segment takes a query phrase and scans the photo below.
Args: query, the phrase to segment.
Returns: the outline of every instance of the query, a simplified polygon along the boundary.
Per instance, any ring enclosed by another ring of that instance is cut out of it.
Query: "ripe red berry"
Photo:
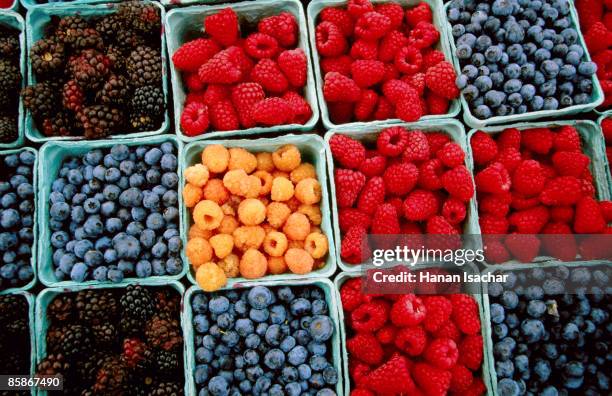
[[[345,51],[347,47],[347,42],[340,28],[331,22],[323,21],[317,25],[315,34],[317,49],[322,56],[331,57],[342,55]]]
[[[280,69],[293,87],[298,88],[305,86],[307,77],[307,60],[306,56],[301,48],[297,48],[293,50],[286,50],[280,53],[277,59],[278,65]]]
[[[188,136],[196,136],[202,134],[208,129],[209,123],[208,107],[205,104],[197,102],[192,102],[185,107],[181,116],[180,124],[184,133]]]
[[[325,100],[329,102],[355,102],[359,100],[361,96],[360,90],[354,80],[335,72],[330,72],[325,75],[323,90]]]
[[[216,13],[206,17],[204,23],[205,31],[217,42],[226,47],[233,45],[238,40],[239,34],[239,27],[237,15],[231,7],[227,7]]]
[[[199,38],[185,43],[173,54],[172,61],[175,67],[179,70],[187,72],[196,72],[200,67],[221,50],[221,47],[211,39]]]

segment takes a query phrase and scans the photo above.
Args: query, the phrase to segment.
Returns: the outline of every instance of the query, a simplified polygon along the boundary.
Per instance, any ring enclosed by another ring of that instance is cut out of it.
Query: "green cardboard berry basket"
[[[596,190],[596,195],[599,200],[609,200],[611,193],[607,173],[609,174],[609,168],[607,158],[605,154],[605,144],[602,133],[598,127],[593,121],[585,120],[570,120],[566,121],[554,121],[531,123],[520,123],[501,126],[495,126],[479,129],[473,129],[468,132],[467,140],[469,161],[473,164],[473,152],[469,143],[473,135],[479,130],[494,135],[500,133],[504,130],[510,128],[515,128],[522,131],[523,130],[535,128],[553,128],[568,125],[575,127],[581,137],[583,144],[583,153],[591,158],[590,168],[594,179]],[[478,220],[478,203],[475,197],[476,215],[475,233],[482,234]],[[501,264],[493,264],[481,263],[486,267],[499,268],[500,265],[504,265],[517,263],[517,260],[512,260],[507,263]],[[543,262],[555,260],[553,257],[545,256],[539,256],[534,259],[537,262]]]
[[[33,148],[25,147],[25,148],[0,151],[0,159],[7,155],[16,154],[25,151],[31,152],[35,157],[35,161],[32,167],[32,184],[34,189],[33,206],[34,204],[33,223],[33,233],[34,239],[31,248],[31,258],[30,260],[33,272],[33,277],[31,281],[21,287],[5,289],[6,290],[0,290],[0,295],[2,294],[28,290],[32,288],[36,283],[37,279],[37,253],[39,232],[38,227],[39,222],[37,221],[38,211],[38,172],[39,156],[37,151]]]
[[[323,124],[327,129],[331,129],[343,126],[351,127],[356,129],[376,125],[403,122],[399,119],[393,119],[377,121],[359,122],[354,122],[343,124],[336,124],[331,120],[327,104],[323,95],[323,79],[324,77],[320,68],[320,58],[316,44],[316,24],[318,15],[324,8],[331,7],[345,7],[349,3],[345,0],[312,0],[308,6],[308,26],[310,37],[310,44],[314,66],[317,86],[317,96],[321,112],[321,116]],[[394,0],[395,3],[399,3],[403,8],[417,6],[421,2],[425,2],[431,7],[433,16],[433,22],[440,34],[440,39],[436,48],[444,53],[446,59],[450,61],[451,57],[451,49],[444,37],[444,27],[446,23],[445,15],[441,11],[444,7],[441,0]],[[420,121],[429,120],[433,120],[457,117],[461,107],[458,99],[451,100],[447,114],[437,115],[428,115],[421,117]],[[390,0],[372,0],[372,3],[377,4],[386,3]]]
[[[343,383],[342,369],[341,340],[342,335],[340,330],[341,322],[339,322],[338,314],[340,304],[338,295],[333,284],[329,279],[321,278],[310,278],[312,279],[274,280],[263,280],[245,283],[237,279],[233,279],[229,281],[227,286],[219,291],[220,292],[238,289],[248,289],[256,286],[277,287],[281,287],[288,286],[293,287],[314,286],[323,290],[328,308],[329,315],[334,325],[334,331],[331,339],[333,364],[338,372],[338,382],[336,385],[336,395],[342,395]],[[197,286],[192,286],[187,291],[184,297],[181,319],[184,332],[184,338],[187,352],[184,356],[185,360],[185,373],[187,380],[186,391],[185,395],[197,395],[197,389],[194,378],[195,366],[195,349],[194,344],[193,313],[191,304],[193,296],[199,293],[205,293]]]
[[[49,199],[52,183],[55,179],[64,160],[69,157],[81,156],[93,149],[109,149],[115,145],[124,144],[131,147],[138,146],[158,146],[165,142],[172,142],[177,149],[177,173],[182,179],[182,170],[180,162],[182,157],[183,145],[174,135],[161,135],[142,139],[117,139],[102,141],[82,141],[76,142],[58,141],[48,142],[42,146],[40,153],[40,165],[38,169],[38,210],[39,237],[38,264],[39,278],[44,285],[50,287],[69,287],[82,285],[113,284],[109,282],[104,282],[89,280],[81,283],[72,281],[59,281],[55,275],[52,259],[53,250],[50,244],[51,231],[49,227],[50,211]],[[156,280],[160,282],[181,279],[188,270],[186,258],[182,252],[183,269],[178,275],[150,276],[147,280]],[[139,278],[128,278],[119,284],[127,284],[129,280],[144,281]],[[183,211],[183,200],[179,198],[179,213]],[[182,228],[182,218],[179,218],[179,232]]]
[[[35,0],[19,0],[22,6],[28,10],[39,7],[49,6],[56,7],[62,7],[76,5],[89,5],[105,3],[117,3],[123,0],[75,0],[52,2],[47,1],[43,2],[39,2]]]
[[[593,75],[592,79],[593,83],[593,90],[590,103],[579,105],[575,105],[561,109],[555,110],[545,110],[533,111],[522,114],[516,114],[504,116],[496,116],[485,119],[480,119],[474,116],[463,94],[461,94],[460,99],[463,110],[463,118],[465,123],[472,128],[481,128],[494,125],[504,124],[528,121],[539,119],[575,115],[591,111],[604,102],[604,95],[597,76]],[[462,72],[459,60],[456,55],[456,47],[454,38],[452,34],[452,26],[446,17],[447,12],[451,2],[448,2],[440,12],[444,12],[445,27],[444,31],[448,45],[451,47],[451,53],[452,63],[458,75]],[[580,28],[576,21],[578,21],[577,12],[573,2],[568,2],[570,9],[570,17],[573,23],[572,25],[576,30],[578,35],[578,39],[577,43],[584,49],[584,58],[588,61],[592,61],[588,51]]]
[[[606,161],[607,165],[605,170],[609,188],[609,196],[612,196],[612,177],[609,163],[607,160],[606,149],[606,145],[605,138],[603,143],[604,145],[603,152],[604,150],[604,158]],[[600,133],[602,133],[602,124],[603,120],[612,116],[612,111],[610,111],[602,114],[598,119],[597,124],[599,128]]]
[[[184,42],[201,36],[203,31],[203,22],[205,17],[216,13],[225,8],[230,7],[237,13],[240,24],[253,24],[265,17],[276,15],[285,10],[295,16],[299,27],[298,48],[302,49],[307,57],[307,80],[303,95],[312,108],[312,117],[304,124],[289,124],[270,127],[256,127],[240,130],[206,132],[200,136],[190,137],[181,132],[180,121],[187,93],[183,85],[180,72],[174,66],[171,60],[170,65],[174,103],[174,118],[176,133],[182,141],[188,142],[205,139],[220,138],[232,136],[248,136],[258,134],[291,131],[309,131],[314,127],[319,118],[319,111],[317,105],[313,70],[310,58],[310,52],[305,14],[301,4],[298,0],[259,0],[228,4],[196,6],[176,9],[168,12],[165,22],[166,39],[168,44],[168,52],[170,59]],[[181,4],[187,4],[192,0],[185,0]]]
[[[19,61],[21,76],[21,87],[25,87],[26,75],[26,52],[25,23],[22,16],[8,9],[0,9],[0,25],[11,27],[20,31],[19,37],[20,53]],[[22,146],[25,140],[24,125],[24,113],[23,102],[20,96],[18,107],[18,136],[15,141],[7,143],[0,143],[0,149],[8,149]],[[16,0],[13,10],[17,9],[18,2]]]
[[[183,305],[185,290],[184,286],[180,282],[173,280],[150,279],[148,280],[139,280],[132,282],[125,282],[121,284],[73,285],[61,287],[47,288],[41,291],[36,298],[35,305],[35,333],[37,350],[36,351],[36,364],[40,363],[47,355],[46,337],[49,324],[47,316],[47,308],[56,296],[62,294],[94,289],[96,290],[107,289],[121,289],[126,287],[130,284],[137,284],[146,287],[169,287],[175,290],[181,297],[181,307]],[[48,392],[39,389],[38,396],[46,396]],[[187,353],[186,349],[187,343],[183,342],[183,357]],[[181,324],[184,341],[185,339],[186,330]],[[187,391],[187,382],[184,377],[185,383],[185,395],[189,394]]]
[[[482,299],[484,315],[483,320],[483,327],[484,331],[483,338],[485,350],[490,352],[485,354],[484,367],[483,369],[488,371],[490,375],[493,394],[498,396],[497,377],[495,366],[495,359],[493,351],[492,327],[491,322],[490,305],[490,301],[488,293],[488,284],[484,282],[483,287]],[[557,262],[552,262],[536,264],[521,264],[519,263],[506,266],[502,268],[491,267],[484,270],[482,274],[501,272],[515,272],[529,270],[535,268],[541,268],[545,269],[563,266],[571,268],[582,267],[588,267],[590,268],[602,266],[611,266],[609,261],[570,262]]]
[[[330,197],[327,187],[325,145],[322,138],[313,134],[305,134],[303,135],[287,135],[276,138],[263,138],[252,140],[217,140],[193,142],[186,145],[180,161],[181,169],[179,186],[184,186],[185,182],[183,173],[187,167],[201,162],[201,153],[206,146],[220,144],[228,148],[235,147],[244,148],[251,152],[272,152],[286,144],[293,144],[300,150],[303,162],[309,162],[314,165],[319,183],[322,191],[321,205],[322,222],[320,226],[323,233],[327,236],[329,249],[324,267],[305,275],[299,275],[288,273],[277,275],[267,275],[260,279],[279,281],[308,278],[331,277],[337,269],[336,258],[333,252],[334,248],[334,242],[330,212]],[[190,210],[184,206],[181,210],[182,221],[181,226],[181,235],[184,251],[187,244],[189,229],[193,223]],[[261,280],[250,280],[243,278],[235,278],[231,281],[245,283],[258,282]],[[190,269],[187,276],[192,283],[196,284],[195,275]]]
[[[86,19],[115,13],[119,5],[118,3],[97,4],[85,4],[78,2],[64,3],[60,6],[55,3],[47,4],[35,7],[28,11],[26,19],[27,49],[29,53],[33,44],[40,39],[45,38],[45,30],[53,17],[63,17],[73,15],[79,15]],[[170,124],[169,113],[171,102],[168,91],[165,36],[162,32],[160,50],[162,66],[162,85],[165,102],[164,118],[160,128],[154,131],[149,131],[133,133],[127,133],[111,135],[106,139],[114,139],[135,138],[162,134],[167,132]],[[86,140],[82,137],[69,136],[65,137],[46,137],[37,128],[30,111],[25,111],[25,132],[28,139],[36,143],[43,143],[48,141],[77,140]],[[32,85],[37,82],[31,66],[31,61],[28,55],[27,59],[28,73],[28,85]],[[144,2],[152,4],[159,9],[161,21],[165,20],[165,10],[158,2],[146,0]]]
[[[340,290],[343,284],[350,279],[358,277],[363,275],[363,273],[353,272],[340,272],[334,279],[335,290],[338,293],[336,298],[338,302],[338,319],[340,327],[340,331],[343,361],[344,389],[344,396],[349,396],[351,391],[351,383],[349,369],[349,354],[346,343],[347,341],[347,330],[345,322],[345,317],[340,294]],[[482,283],[471,283],[468,292],[478,303],[481,322],[481,332],[483,339],[483,352],[482,379],[487,389],[487,396],[493,396],[499,394],[493,391],[493,386],[492,382],[494,373],[491,373],[491,366],[487,364],[492,352],[486,343],[487,331],[491,331],[485,315],[483,300]],[[478,270],[475,265],[470,263],[458,268],[463,272],[470,274],[477,274]],[[412,268],[415,270],[431,268],[435,268],[435,266],[429,265],[418,265]]]
[[[470,157],[468,153],[467,143],[463,126],[459,121],[449,119],[447,120],[441,120],[421,121],[414,123],[380,124],[371,124],[357,130],[349,125],[333,129],[327,132],[325,136],[328,174],[332,203],[332,209],[334,232],[334,238],[336,242],[336,259],[342,271],[351,272],[360,270],[360,265],[354,265],[349,263],[345,263],[340,256],[342,239],[339,224],[339,219],[334,178],[335,167],[333,157],[329,145],[330,139],[336,134],[346,135],[365,143],[370,143],[375,142],[380,131],[392,126],[400,126],[410,130],[420,130],[426,133],[435,132],[443,132],[450,136],[452,140],[460,145],[466,154],[465,159],[465,164],[469,171],[473,173],[473,165]],[[467,214],[463,230],[464,235],[475,236],[480,233],[478,226],[477,210],[474,196],[467,207]],[[479,244],[477,240],[474,243]]]

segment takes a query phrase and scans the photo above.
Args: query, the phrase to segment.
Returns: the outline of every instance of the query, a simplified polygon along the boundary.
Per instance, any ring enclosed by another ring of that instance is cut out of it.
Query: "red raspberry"
[[[394,207],[399,217],[403,212],[403,202],[401,198],[397,197],[394,197],[387,199],[386,202]]]
[[[463,392],[467,390],[473,382],[474,378],[471,371],[461,364],[456,364],[451,370],[451,379],[450,390],[454,392]]]
[[[449,194],[465,202],[469,201],[474,194],[474,186],[470,172],[463,164],[446,172],[442,176],[442,183],[445,190],[449,192]]]
[[[351,169],[358,169],[366,156],[366,150],[361,142],[346,135],[338,134],[334,134],[331,138],[329,142],[330,149],[332,153],[333,158],[343,167]]]
[[[421,21],[410,31],[409,38],[409,44],[421,50],[431,47],[439,41],[440,35],[435,26],[429,22]]]
[[[289,123],[294,118],[291,105],[281,98],[276,97],[272,97],[261,100],[253,106],[251,114],[255,122],[267,126],[281,125]]]
[[[377,41],[371,41],[360,39],[356,39],[353,43],[350,50],[350,56],[354,59],[376,60],[377,58],[378,48]]]
[[[571,234],[573,234],[571,227],[564,223],[548,223],[544,228],[542,232],[544,234],[552,234],[541,237],[543,249],[556,258],[563,261],[571,261],[575,259],[578,251],[574,238]]]
[[[612,118],[607,118],[603,120],[601,124],[602,130],[606,143],[612,143]]]
[[[341,241],[341,247],[340,256],[347,262],[353,264],[357,264],[361,263],[369,258],[370,254],[367,238],[367,231],[363,226],[358,225],[350,228]]]
[[[503,217],[507,215],[510,209],[510,204],[512,201],[512,195],[507,192],[506,193],[496,194],[487,194],[482,196],[479,200],[478,206],[480,213],[487,213],[497,217]]]
[[[228,47],[236,43],[239,37],[239,26],[238,17],[231,7],[227,7],[214,14],[206,17],[204,23],[205,32],[209,34],[212,38],[223,46]]]
[[[366,182],[365,176],[360,172],[347,169],[335,169],[334,180],[336,192],[337,203],[340,208],[353,206],[362,189]]]
[[[553,145],[556,151],[574,151],[581,152],[581,141],[580,136],[575,128],[568,125],[559,127],[554,135]]]
[[[382,345],[388,345],[393,344],[396,338],[397,330],[395,326],[389,324],[384,326],[376,332],[376,337]]]
[[[399,52],[403,47],[407,46],[408,42],[407,38],[401,31],[393,30],[383,37],[380,43],[378,54],[378,59],[384,62],[389,62],[394,60],[395,54]]]
[[[388,98],[391,103],[396,103],[403,98],[409,96],[414,95],[418,95],[415,89],[407,83],[403,81],[399,80],[389,80],[383,84],[383,94]]]
[[[231,95],[232,102],[237,112],[241,125],[245,128],[250,128],[255,126],[251,112],[254,105],[265,98],[265,94],[261,85],[255,82],[247,82],[236,85],[232,90]]]
[[[394,157],[403,153],[407,146],[409,141],[409,133],[405,128],[397,126],[383,129],[377,137],[377,149],[382,154],[389,157]]]
[[[415,326],[421,323],[425,319],[427,312],[422,300],[414,294],[407,294],[401,296],[393,305],[391,309],[390,317],[393,324],[400,327],[409,326]]]
[[[478,378],[474,378],[474,380],[471,386],[466,390],[462,393],[462,396],[481,396],[486,393],[487,389],[482,379]]]
[[[383,3],[375,6],[375,11],[388,17],[391,21],[390,30],[400,29],[402,25],[404,16],[404,12],[402,6],[396,3]]]
[[[409,96],[403,97],[396,103],[396,114],[397,118],[407,122],[414,122],[419,120],[424,113],[423,106],[417,92],[413,89],[409,92]]]
[[[445,235],[455,235],[459,233],[444,217],[440,216],[433,216],[428,219],[426,227],[426,234]]]
[[[367,375],[371,372],[371,368],[366,364],[355,359],[349,359],[349,373],[350,377],[354,380],[356,384],[360,384]]]
[[[524,234],[538,234],[548,221],[549,217],[548,209],[541,205],[535,207],[523,210],[517,211],[511,214],[509,218],[508,218],[510,225],[514,226],[519,233]]]
[[[372,333],[369,332],[365,333],[358,333],[346,341],[347,348],[351,356],[364,362],[371,366],[378,365],[382,362],[383,356],[383,350],[380,344],[376,338]]]
[[[184,105],[185,106],[193,102],[197,102],[206,104],[205,99],[205,93],[203,92],[192,92],[186,95]]]
[[[437,153],[446,143],[450,142],[450,136],[443,132],[428,132],[426,136],[428,143],[430,152],[432,156],[435,156]]]
[[[428,141],[425,133],[419,130],[413,130],[408,132],[408,142],[407,147],[402,156],[402,161],[407,162],[420,162],[428,160],[430,156],[430,150]]]
[[[194,72],[190,73],[184,73],[183,75],[183,79],[186,87],[189,92],[197,92],[202,91],[205,87],[206,86],[200,79],[197,72]]]
[[[427,314],[424,321],[424,326],[426,330],[433,333],[439,330],[450,318],[452,311],[452,305],[449,299],[443,296],[427,296],[422,299],[426,308]]]
[[[458,342],[461,337],[461,334],[455,323],[449,320],[442,325],[433,335],[437,338],[448,338]]]
[[[353,117],[354,103],[348,102],[332,102],[327,104],[328,106],[331,121],[337,124],[341,124],[346,123],[352,121]]]
[[[372,41],[379,39],[389,32],[391,28],[391,20],[386,16],[374,11],[367,12],[360,16],[355,25],[355,35],[358,39],[362,39]]]
[[[421,70],[423,61],[422,56],[418,49],[412,46],[407,46],[400,49],[396,54],[394,58],[394,64],[397,69],[402,73],[410,75],[417,73]]]
[[[449,197],[444,203],[442,207],[442,214],[445,219],[452,225],[457,225],[461,223],[465,219],[467,214],[467,210],[464,202],[458,199],[451,197]]]
[[[300,47],[293,50],[286,50],[280,53],[277,59],[277,62],[280,69],[294,88],[301,88],[306,84],[307,74],[307,59],[304,52]]]
[[[368,177],[381,176],[384,172],[386,168],[386,158],[378,153],[377,151],[368,150],[366,153],[366,159],[362,163],[359,170]]]
[[[554,134],[549,129],[545,128],[535,128],[522,131],[521,135],[521,139],[522,147],[535,153],[543,155],[548,154],[553,145]]]
[[[608,222],[612,221],[612,201],[608,200],[606,201],[600,201],[599,204],[601,212],[606,222]]]
[[[331,7],[327,7],[322,9],[319,15],[320,20],[334,23],[338,27],[339,27],[344,36],[348,37],[352,35],[354,30],[353,22],[350,16],[346,10],[339,8]]]
[[[522,137],[521,133],[518,129],[514,128],[507,128],[497,135],[496,139],[499,149],[508,148],[506,147],[511,147],[517,150],[521,150],[521,143]]]
[[[417,189],[409,193],[403,204],[403,211],[405,218],[411,221],[425,221],[438,212],[438,201],[435,195],[430,191]]]
[[[455,71],[450,63],[446,61],[443,61],[433,66],[426,70],[426,86],[436,94],[450,100],[459,96],[459,90],[456,85],[455,81],[456,77]]]
[[[62,91],[62,103],[65,108],[74,112],[78,112],[82,107],[85,100],[85,93],[82,87],[74,80],[71,80],[64,84]]]
[[[485,236],[485,257],[486,261],[490,264],[495,264],[504,263],[510,260],[510,254],[502,242],[498,240]]]
[[[184,44],[173,54],[172,59],[173,64],[178,70],[186,72],[196,72],[200,66],[207,62],[211,58],[222,49],[212,40],[200,38],[188,42]]]
[[[241,49],[237,47],[231,47],[219,52],[201,66],[198,70],[198,76],[203,83],[224,84],[229,84],[234,83],[243,78],[243,73],[242,71],[239,57],[243,54]]]
[[[389,305],[385,301],[379,300],[374,300],[374,301],[364,304],[352,311],[350,326],[357,332],[365,332],[374,333],[383,327],[388,320],[389,312]]]
[[[253,81],[258,83],[267,91],[274,93],[282,93],[287,91],[289,83],[287,79],[283,74],[278,64],[273,59],[261,59],[253,68],[250,76]]]
[[[511,180],[508,172],[504,166],[501,163],[495,162],[478,172],[475,176],[475,182],[479,193],[489,193],[498,194],[508,192],[511,186]]]
[[[323,90],[325,100],[329,102],[355,102],[359,100],[361,96],[360,90],[354,80],[335,72],[330,72],[325,75]]]
[[[438,368],[447,370],[452,368],[458,360],[458,349],[456,344],[453,340],[446,338],[438,338],[429,343],[424,356],[426,360],[434,366]]]
[[[605,220],[601,210],[596,200],[591,197],[583,197],[576,205],[574,222],[573,227],[575,233],[586,234],[594,234],[602,232],[606,226]]]
[[[361,92],[361,96],[359,101],[355,105],[354,111],[355,117],[358,121],[365,121],[370,119],[375,109],[376,105],[378,101],[378,95],[374,90],[366,89]]]
[[[395,111],[392,104],[384,97],[379,97],[378,101],[377,106],[374,113],[374,120],[384,120],[393,118]]]
[[[347,6],[347,10],[351,17],[355,20],[365,13],[374,10],[374,7],[370,1],[371,0],[349,0]]]
[[[442,396],[446,395],[451,383],[451,374],[449,371],[441,369],[425,363],[416,363],[413,367],[412,374],[419,387],[424,390],[425,394],[433,396]]]
[[[415,186],[418,180],[418,169],[416,165],[409,163],[398,163],[390,166],[386,169],[383,176],[384,180],[384,184],[387,192],[400,196],[404,195],[411,191]]]
[[[427,335],[421,326],[413,326],[409,327],[403,327],[398,330],[394,341],[395,347],[401,351],[411,356],[419,356],[424,352],[427,342]]]
[[[209,126],[209,121],[208,108],[205,104],[197,102],[192,102],[185,107],[181,116],[180,124],[183,131],[188,137],[196,136],[206,132]]]
[[[495,161],[500,163],[507,169],[510,174],[513,174],[516,169],[522,161],[521,153],[516,149],[512,147],[507,147],[500,150],[495,160]]]
[[[584,36],[585,43],[590,53],[594,54],[604,50],[608,49],[612,42],[612,34],[607,28],[600,20],[589,27]]]
[[[230,100],[222,100],[210,107],[209,118],[210,116],[210,122],[215,131],[223,131],[236,130],[240,128],[238,117],[234,108]]]
[[[508,220],[503,217],[499,217],[485,213],[479,216],[479,224],[483,235],[489,235],[506,234],[508,230],[509,226]]]
[[[602,19],[604,9],[604,5],[602,0],[577,0],[575,3],[576,8],[580,17],[580,24],[583,29],[587,27],[591,26]]]
[[[412,75],[402,77],[402,81],[406,82],[410,85],[421,95],[423,95],[425,88],[425,74],[420,72]],[[447,102],[445,99],[441,98],[442,99],[446,102]],[[429,96],[432,96],[431,92]]]
[[[541,243],[539,239],[536,235],[512,233],[505,238],[504,242],[505,246],[514,258],[523,263],[528,263],[532,262],[539,252]]]
[[[565,176],[571,176],[580,177],[587,168],[590,162],[590,157],[579,152],[574,152],[560,151],[553,154],[552,159],[553,165],[558,174]]]
[[[274,58],[279,51],[279,45],[275,38],[269,35],[257,32],[249,35],[244,42],[244,48],[246,53],[253,58],[257,59],[270,58]]]
[[[514,172],[512,179],[512,185],[515,192],[529,196],[537,195],[543,190],[546,180],[543,169],[538,161],[534,160],[523,160],[518,166]]]
[[[482,131],[476,131],[472,136],[470,141],[472,152],[473,159],[476,165],[484,165],[493,160],[497,156],[498,150],[497,145],[491,136],[491,135],[486,133]]]
[[[203,103],[210,107],[220,102],[220,101],[228,99],[230,95],[229,89],[227,85],[215,84],[209,84],[206,89],[202,97]]]
[[[433,115],[447,114],[449,108],[450,102],[446,99],[440,96],[430,92],[426,96],[426,101],[428,109],[428,114]]]
[[[374,85],[381,81],[385,72],[384,64],[382,62],[374,60],[355,60],[351,66],[351,74],[354,81],[359,87],[364,88]]]
[[[294,118],[289,122],[292,123],[305,124],[312,116],[312,110],[309,103],[299,94],[293,91],[287,91],[282,97],[291,107]]]
[[[363,296],[361,292],[361,278],[351,278],[342,285],[340,289],[340,294],[342,305],[343,310],[350,312],[357,308],[361,305],[363,300]]]
[[[371,223],[371,219],[369,215],[354,208],[348,208],[339,208],[338,218],[340,230],[345,233],[353,226],[360,225],[369,230]]]
[[[415,385],[411,377],[409,369],[409,362],[405,357],[399,354],[394,354],[386,363],[372,371],[364,380],[363,384],[369,389],[380,395],[403,394],[414,394]]]
[[[397,235],[400,233],[400,229],[398,213],[393,205],[388,203],[383,203],[376,208],[372,220],[371,233],[378,235]],[[387,242],[383,240],[382,243]]]
[[[435,50],[428,50],[423,52],[423,70],[427,70],[432,67],[439,64],[441,62],[445,61],[445,55],[441,51]]]
[[[436,153],[436,157],[441,160],[444,165],[450,168],[464,164],[465,154],[462,148],[459,144],[453,142],[449,142]]]
[[[378,176],[372,178],[367,181],[359,196],[357,207],[362,211],[369,214],[373,214],[378,206],[384,202],[385,194],[385,188],[383,178]]]
[[[453,306],[452,319],[458,327],[461,332],[468,335],[479,334],[481,329],[478,306],[473,297],[465,294],[455,294],[450,296],[450,299]]]
[[[375,394],[368,390],[364,389],[354,389],[350,391],[350,396],[375,396]]]
[[[552,221],[556,222],[569,223],[573,221],[574,211],[573,207],[569,206],[558,206],[550,209],[550,217]]]
[[[431,10],[428,4],[424,2],[420,2],[417,6],[407,10],[405,14],[407,24],[413,29],[420,22],[427,22],[431,23],[433,19]]]
[[[331,22],[323,21],[316,28],[315,36],[317,49],[322,56],[331,57],[335,57],[341,55],[346,51],[347,45],[346,39],[338,26]]]
[[[294,15],[285,11],[277,15],[264,18],[258,24],[258,28],[259,32],[267,34],[275,38],[282,47],[291,47],[296,45],[298,36],[298,25]]]
[[[575,176],[562,176],[548,181],[540,196],[540,199],[543,204],[551,206],[567,206],[576,204],[580,199],[582,195],[581,192],[581,183]]]
[[[330,72],[336,72],[346,76],[350,78],[351,72],[351,66],[353,62],[351,57],[347,55],[342,55],[338,57],[323,58],[320,60],[320,64],[323,75],[325,75]]]

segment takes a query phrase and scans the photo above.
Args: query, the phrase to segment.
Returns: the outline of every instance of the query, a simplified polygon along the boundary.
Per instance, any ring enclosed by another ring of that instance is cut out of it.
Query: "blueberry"
[[[163,155],[160,162],[161,168],[162,170],[169,171],[176,171],[177,167],[177,159],[175,155],[167,153]]]
[[[70,275],[71,279],[76,282],[84,282],[88,274],[88,268],[84,263],[80,262],[74,265],[71,270]]]
[[[117,252],[119,259],[137,259],[140,254],[141,250],[140,244],[138,240],[134,237],[125,233],[121,233],[116,235],[113,239],[113,247]]]
[[[116,144],[118,145],[113,145],[110,151],[110,154],[115,161],[120,161],[118,162],[125,160],[129,157],[130,151],[128,147],[128,146],[121,144]]]
[[[509,378],[504,378],[499,381],[497,385],[500,396],[519,396],[520,390],[517,382]]]
[[[212,396],[225,396],[229,395],[229,385],[227,381],[224,377],[220,376],[212,377],[208,383],[208,389]]]
[[[499,46],[494,45],[487,48],[484,55],[487,61],[493,63],[497,62],[501,59],[503,51],[501,50]]]
[[[318,315],[313,317],[309,327],[309,332],[314,341],[323,342],[329,340],[333,334],[334,328],[333,324],[331,320],[328,316]]]
[[[170,189],[175,188],[178,184],[179,179],[177,173],[175,172],[167,172],[162,175],[161,180],[162,185]]]
[[[498,361],[495,363],[495,367],[496,373],[499,378],[512,378],[514,374],[514,365],[512,361],[511,360],[507,360],[505,361]]]
[[[333,366],[329,365],[328,366],[324,368],[322,372],[323,378],[327,384],[331,385],[335,385],[338,381],[338,372]]]
[[[267,321],[269,317],[269,310],[265,309],[251,309],[249,312],[249,318],[256,322],[261,323]]]
[[[70,213],[70,206],[65,202],[58,202],[51,205],[50,211],[49,213],[52,219],[60,221],[66,220],[69,217]]]
[[[544,104],[544,100],[541,96],[537,96],[537,94],[529,103],[530,108],[534,111],[537,111],[542,109]]]
[[[112,266],[114,267],[109,267],[109,269],[107,273],[108,280],[112,282],[117,283],[123,281],[124,275],[123,270],[122,272],[119,268]]]
[[[462,93],[467,101],[472,103],[475,99],[479,97],[479,90],[473,85],[467,85],[462,91]]]
[[[245,345],[246,347],[251,349],[255,349],[260,345],[261,341],[260,337],[256,334],[249,334],[245,339]]]
[[[498,16],[506,17],[512,14],[514,9],[513,2],[509,0],[495,0],[492,5],[491,8],[493,15]]]
[[[144,160],[146,164],[151,166],[156,165],[159,163],[162,157],[163,153],[159,148],[154,147],[145,153]]]
[[[287,359],[288,362],[294,366],[298,366],[306,361],[307,357],[308,357],[308,353],[307,349],[303,346],[302,345],[298,345],[288,352]]]
[[[279,346],[282,339],[282,337],[281,330],[279,325],[274,324],[268,327],[265,334],[265,339],[268,344],[274,346]]]
[[[458,46],[456,50],[456,54],[458,58],[463,60],[468,59],[472,56],[472,48],[465,44],[463,44]]]
[[[581,62],[578,66],[578,73],[584,76],[591,76],[596,73],[597,69],[597,65],[593,62],[588,61],[590,62]]]
[[[491,117],[492,113],[489,107],[485,105],[479,105],[473,110],[474,116],[480,119],[486,119]]]
[[[488,76],[480,76],[478,77],[477,77],[474,83],[474,84],[479,90],[482,93],[486,92],[492,89],[493,83],[490,77]]]
[[[261,286],[255,286],[249,290],[247,298],[249,303],[253,308],[258,309],[262,309],[267,308],[271,304],[273,299],[273,295],[271,291],[267,287]]]
[[[574,66],[578,66],[582,63],[581,62],[582,55],[577,52],[570,49],[570,50],[565,57],[565,61],[569,64],[573,65]]]
[[[290,310],[292,315],[297,316],[302,316],[307,314],[311,312],[311,302],[304,298],[297,298],[290,303]]]
[[[544,293],[551,295],[561,294],[564,292],[565,288],[562,282],[557,279],[548,279],[544,282],[543,287]]]
[[[265,366],[272,370],[276,370],[281,368],[285,362],[285,356],[284,352],[279,349],[274,348],[270,350],[265,354],[263,362]]]
[[[302,389],[299,383],[295,382],[292,382],[285,385],[285,391],[288,396],[300,396],[302,393]]]

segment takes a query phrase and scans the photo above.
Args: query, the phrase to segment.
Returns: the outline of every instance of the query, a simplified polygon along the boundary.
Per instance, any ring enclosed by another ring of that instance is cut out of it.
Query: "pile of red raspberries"
[[[415,121],[426,114],[447,114],[450,101],[460,96],[455,82],[456,73],[441,51],[435,49],[440,39],[440,33],[433,24],[432,11],[427,3],[421,2],[417,6],[407,9],[394,2],[373,5],[369,0],[349,0],[347,7],[328,7],[323,9],[318,16],[315,34],[316,46],[320,59],[321,74],[324,80],[323,93],[332,121],[337,124],[358,121],[382,120],[398,118],[407,121]]]

